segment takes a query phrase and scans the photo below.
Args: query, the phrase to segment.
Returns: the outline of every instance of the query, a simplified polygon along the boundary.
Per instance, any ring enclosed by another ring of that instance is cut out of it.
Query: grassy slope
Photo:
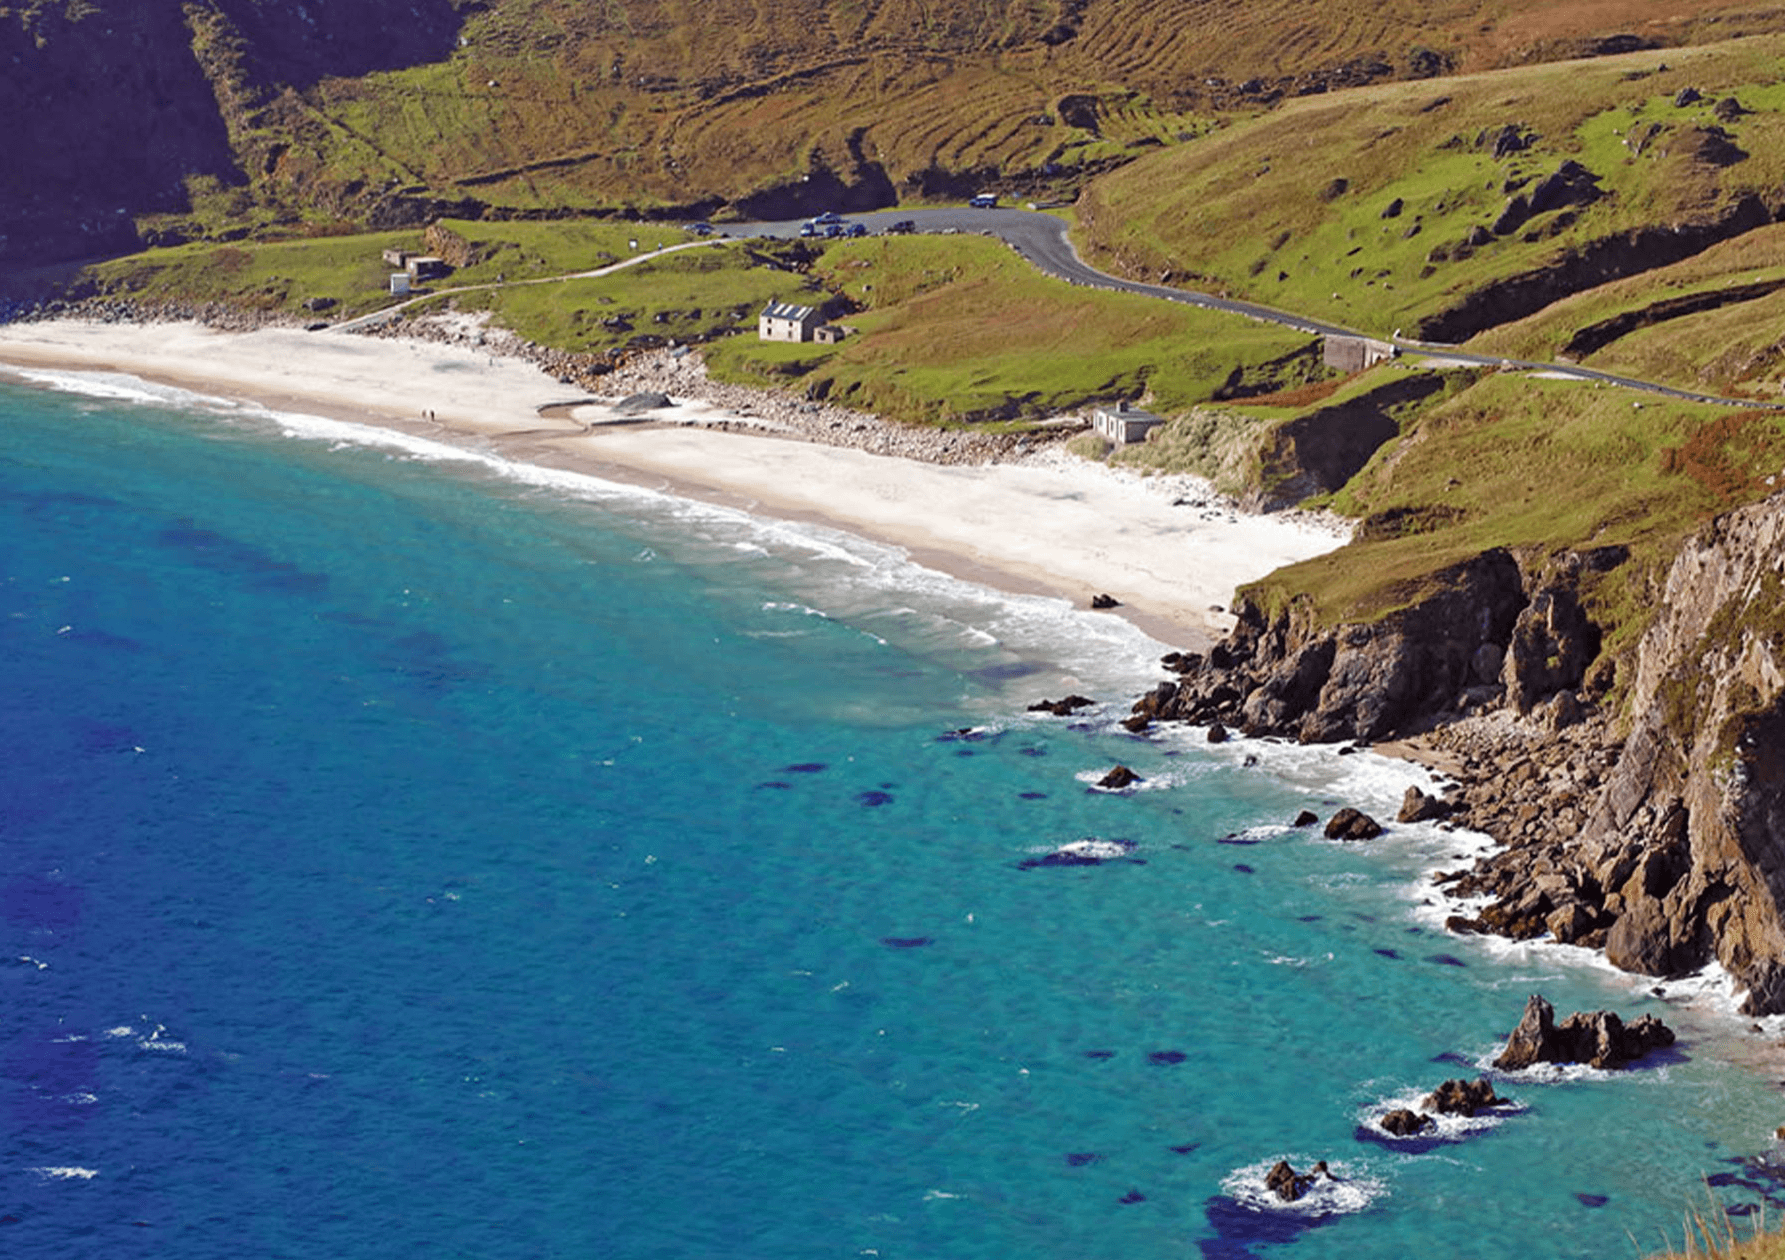
[[[1785,24],[1785,14],[1747,12],[1737,0],[1631,0],[1609,14],[1601,3],[1530,0],[1456,0],[1444,5],[1346,0],[992,0],[968,6],[934,6],[918,0],[791,0],[769,7],[747,0],[494,0],[465,24],[462,46],[445,61],[283,92],[270,84],[230,121],[245,169],[265,194],[334,214],[393,189],[473,196],[502,207],[659,206],[741,194],[797,178],[812,168],[878,161],[901,191],[917,192],[909,178],[933,169],[993,176],[1116,158],[1196,134],[1241,81],[1257,78],[1292,92],[1332,67],[1370,65],[1363,77],[1408,76],[1420,62],[1479,68],[1562,54],[1614,26],[1671,46]]]
[[[1625,335],[1578,361],[1606,371],[1675,383],[1722,394],[1776,397],[1785,383],[1785,294],[1776,293],[1658,322]],[[1722,244],[1681,263],[1594,289],[1557,303],[1534,316],[1483,334],[1471,343],[1472,348],[1516,358],[1549,360],[1561,355],[1576,332],[1627,312],[1639,312],[1660,302],[1763,282],[1785,282],[1785,227],[1769,226]]]
[[[1400,83],[1296,101],[1204,140],[1144,159],[1097,181],[1080,204],[1081,222],[1094,258],[1132,274],[1193,276],[1231,293],[1388,334],[1498,278],[1548,263],[1570,247],[1640,226],[1706,219],[1751,191],[1774,197],[1785,176],[1785,95],[1777,79],[1785,42],[1769,37],[1706,47],[1537,67],[1426,83]],[[1458,260],[1430,262],[1432,247],[1461,242],[1472,228],[1490,226],[1508,199],[1507,181],[1538,178],[1574,158],[1599,176],[1606,196],[1558,231],[1556,210]],[[1684,152],[1692,127],[1723,126],[1750,156],[1730,167],[1711,166]],[[1529,149],[1497,160],[1477,139],[1512,123],[1537,136]],[[1668,129],[1638,156],[1624,142],[1630,129],[1652,121]],[[1727,124],[1710,116],[1712,103],[1732,94],[1753,112]],[[1690,85],[1706,95],[1699,105],[1676,109],[1674,95]],[[1404,203],[1399,217],[1382,217],[1396,198]]]
[[[1645,623],[1647,583],[1666,568],[1681,538],[1712,515],[1773,492],[1785,453],[1785,416],[1639,398],[1627,391],[1498,372],[1428,409],[1330,501],[1334,510],[1364,519],[1359,540],[1336,552],[1277,572],[1251,588],[1266,607],[1281,607],[1298,598],[1310,601],[1323,622],[1373,620],[1412,601],[1428,588],[1431,573],[1491,547],[1506,547],[1537,563],[1568,549],[1625,545],[1633,558],[1588,590],[1589,605],[1606,630],[1608,655],[1627,647]],[[1408,524],[1376,529],[1403,514]]]
[[[849,405],[907,419],[1033,418],[1095,400],[1138,399],[1164,411],[1180,410],[1217,392],[1238,365],[1256,365],[1292,354],[1307,343],[1306,337],[1246,321],[1140,297],[1074,287],[1046,278],[997,241],[968,236],[872,239],[835,245],[815,265],[829,287],[864,308],[842,321],[860,333],[834,348],[768,346],[747,337],[721,343],[707,353],[716,374],[757,383],[794,376]]]
[[[583,352],[605,351],[646,333],[679,340],[716,339],[707,352],[716,375],[753,383],[822,388],[838,400],[898,419],[938,423],[995,417],[1022,421],[1092,401],[1141,398],[1169,412],[1211,397],[1238,371],[1267,378],[1309,342],[1285,330],[1139,297],[1075,287],[1042,276],[999,242],[976,236],[874,238],[834,243],[808,265],[805,246],[730,240],[652,260],[602,277],[533,284],[516,283],[602,266],[641,249],[695,239],[677,228],[583,221],[448,222],[482,253],[481,261],[432,286],[438,290],[507,282],[506,286],[441,296],[440,303],[492,313],[497,322],[540,344]],[[383,247],[419,248],[422,234],[406,232],[152,250],[89,267],[87,277],[98,291],[150,301],[226,302],[308,318],[312,298],[334,299],[327,318],[338,319],[388,305]],[[820,303],[834,298],[858,310],[845,321],[858,332],[839,347],[760,343],[754,335],[757,312],[771,298]]]

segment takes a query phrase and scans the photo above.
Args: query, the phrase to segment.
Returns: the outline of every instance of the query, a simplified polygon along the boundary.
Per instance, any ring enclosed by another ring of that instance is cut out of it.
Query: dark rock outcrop
[[[1056,701],[1043,699],[1028,706],[1027,712],[1046,712],[1060,717],[1070,716],[1080,709],[1093,705],[1096,701],[1075,693]]]
[[[1675,1039],[1673,1032],[1652,1015],[1644,1015],[1627,1027],[1614,1012],[1573,1013],[1559,1024],[1555,1023],[1553,1007],[1539,995],[1531,995],[1521,1021],[1512,1034],[1504,1051],[1493,1062],[1500,1070],[1517,1070],[1538,1063],[1585,1063],[1599,1069],[1620,1068],[1655,1049],[1671,1045]]]
[[[1281,1160],[1266,1174],[1265,1187],[1286,1203],[1300,1200],[1320,1179],[1334,1180],[1325,1160],[1316,1161],[1308,1173],[1298,1174],[1286,1160]]]
[[[1436,1122],[1430,1115],[1405,1109],[1397,1109],[1384,1114],[1378,1121],[1381,1128],[1396,1137],[1411,1137],[1431,1130],[1436,1127]]]
[[[1120,790],[1142,781],[1142,777],[1128,767],[1118,764],[1098,781],[1097,786],[1105,789]]]
[[[1371,625],[1321,626],[1300,603],[1269,616],[1246,595],[1235,603],[1236,629],[1177,683],[1163,683],[1137,703],[1134,710],[1155,719],[1236,725],[1248,734],[1278,734],[1309,742],[1382,739],[1418,728],[1437,714],[1452,710],[1463,688],[1474,684],[1472,668],[1482,644],[1505,645],[1526,602],[1519,567],[1508,553],[1494,549],[1433,576],[1408,604]]]
[[[1420,1104],[1424,1108],[1434,1112],[1472,1117],[1480,1111],[1503,1105],[1506,1101],[1497,1095],[1491,1082],[1485,1076],[1472,1081],[1457,1079],[1446,1080]]]
[[[1327,823],[1324,830],[1325,838],[1353,841],[1374,839],[1383,834],[1383,828],[1371,817],[1354,808],[1347,807],[1337,812]]]

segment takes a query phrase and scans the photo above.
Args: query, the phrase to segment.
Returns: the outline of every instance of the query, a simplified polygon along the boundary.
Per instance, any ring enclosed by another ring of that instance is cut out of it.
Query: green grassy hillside
[[[1626,272],[1666,264],[1728,232],[1761,225],[1785,198],[1785,84],[1778,73],[1785,42],[1768,38],[1372,88],[1298,100],[1207,138],[1143,159],[1097,181],[1079,204],[1080,219],[1093,256],[1113,269],[1150,278],[1162,274],[1385,334],[1397,329],[1455,340]]]

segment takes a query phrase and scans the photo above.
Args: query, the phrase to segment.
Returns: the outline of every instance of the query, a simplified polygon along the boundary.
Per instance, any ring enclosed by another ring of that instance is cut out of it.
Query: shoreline
[[[1147,479],[1057,454],[975,463],[970,438],[952,464],[870,452],[863,441],[835,445],[751,413],[773,406],[798,407],[768,390],[751,410],[719,407],[697,396],[703,373],[672,362],[673,402],[641,423],[512,355],[499,334],[457,337],[457,345],[419,338],[367,337],[279,328],[223,333],[192,324],[109,324],[61,320],[0,326],[0,370],[118,373],[203,395],[491,449],[505,459],[580,473],[773,518],[818,524],[904,549],[915,563],[1003,592],[1058,597],[1081,609],[1103,592],[1120,602],[1113,612],[1168,648],[1205,649],[1229,627],[1225,610],[1235,588],[1280,566],[1342,546],[1342,535],[1298,519],[1245,517],[1186,487],[1194,478]],[[848,428],[878,426],[908,440],[912,431],[860,416]]]

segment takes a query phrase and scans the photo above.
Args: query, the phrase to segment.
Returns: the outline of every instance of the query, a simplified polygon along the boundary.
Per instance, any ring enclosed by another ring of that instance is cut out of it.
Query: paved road
[[[1082,260],[1068,239],[1066,222],[1056,216],[1025,210],[956,208],[932,210],[889,210],[847,215],[848,222],[860,222],[872,232],[880,232],[894,222],[910,219],[921,233],[974,232],[1002,238],[1041,271],[1074,284],[1139,294],[1264,321],[1311,335],[1367,336],[1357,330],[1250,302],[1171,287],[1127,280],[1101,272]],[[1545,372],[1578,381],[1612,385],[1680,400],[1744,408],[1779,409],[1785,404],[1725,397],[1675,388],[1570,364],[1510,359],[1467,351],[1455,346],[1392,338],[1404,354],[1487,367]],[[797,237],[802,220],[722,226],[730,236]]]
[[[1126,280],[1095,269],[1081,259],[1069,240],[1065,220],[1042,212],[1012,209],[949,208],[945,209],[892,209],[847,215],[846,222],[862,224],[870,233],[881,233],[894,224],[909,219],[921,233],[976,233],[1001,238],[1042,272],[1076,285],[1133,293],[1276,324],[1309,335],[1365,336],[1357,330],[1250,302],[1166,286]],[[1686,401],[1745,408],[1778,409],[1785,404],[1703,394],[1569,364],[1507,359],[1467,351],[1454,346],[1395,338],[1393,343],[1405,354],[1472,365],[1552,373],[1565,378],[1620,387]],[[602,268],[546,278],[507,282],[511,285],[552,283],[598,277],[677,251],[695,248],[723,237],[718,236],[643,253]],[[488,284],[436,290],[333,327],[331,331],[351,331],[380,323],[417,304],[455,293],[503,286]],[[796,220],[722,225],[720,232],[730,238],[797,238],[804,220]]]

